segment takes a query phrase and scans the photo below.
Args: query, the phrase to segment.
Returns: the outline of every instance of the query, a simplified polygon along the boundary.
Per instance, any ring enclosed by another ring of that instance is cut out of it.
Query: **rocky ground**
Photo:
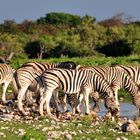
[[[73,115],[72,116],[70,112],[64,113],[60,113],[58,119],[55,115],[50,117],[49,116],[41,117],[39,116],[37,106],[27,107],[25,107],[25,109],[31,112],[29,116],[22,116],[19,112],[15,103],[11,100],[5,105],[0,105],[0,139],[10,140],[11,139],[34,140],[42,140],[47,139],[45,140],[58,139],[67,139],[69,140],[74,139],[79,140],[84,139],[88,140],[92,139],[97,140],[103,139],[112,140],[125,140],[134,139],[134,138],[139,140],[140,138],[140,119],[138,118],[134,120],[130,120],[126,118],[121,118],[121,117],[113,121],[106,116],[107,117],[102,117],[94,115],[86,116],[82,114],[80,115]]]

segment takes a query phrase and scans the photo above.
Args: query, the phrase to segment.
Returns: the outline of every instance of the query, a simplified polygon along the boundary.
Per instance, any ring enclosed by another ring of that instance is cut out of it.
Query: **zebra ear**
[[[78,71],[82,66],[81,65],[77,65],[76,68]]]

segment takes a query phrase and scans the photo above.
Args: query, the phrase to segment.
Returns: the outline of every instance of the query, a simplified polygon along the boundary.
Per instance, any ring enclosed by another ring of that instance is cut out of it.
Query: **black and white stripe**
[[[139,88],[140,91],[140,67],[140,66],[130,66],[119,65],[115,66],[115,67],[122,70],[128,74],[136,84]],[[138,94],[134,94],[133,97],[133,102],[135,105],[139,110],[139,116],[140,114],[140,92]]]
[[[30,90],[34,92],[38,95],[39,95],[39,84],[38,84],[40,79],[39,78],[42,72],[48,69],[57,67],[62,68],[75,68],[76,66],[77,65],[73,62],[70,61],[66,62],[54,63],[50,64],[46,63],[33,62],[29,62],[24,64],[16,71],[14,75],[15,81],[15,86],[14,86],[16,89],[18,97],[18,105],[19,109],[22,113],[26,115],[27,114],[23,109],[22,101],[24,96],[27,94],[28,90]]]
[[[79,67],[79,69],[89,69],[95,72],[99,75],[103,77],[109,84],[115,93],[115,96],[118,104],[119,106],[118,95],[118,90],[122,88],[126,89],[132,96],[136,96],[134,95],[138,94],[139,90],[138,86],[137,86],[133,80],[128,74],[121,70],[115,67],[107,67],[96,66],[92,67]],[[97,106],[96,101],[98,103],[99,103],[98,100],[99,96],[97,94],[93,94],[93,98],[94,98],[96,102],[95,102],[95,105],[96,106],[98,107],[100,105],[98,105]]]
[[[6,96],[5,93],[6,95],[6,91],[9,85],[12,80],[14,71],[14,69],[12,69],[12,67],[7,64],[0,64],[0,84],[4,85],[3,86],[2,100],[5,104],[6,100]]]
[[[140,66],[126,66],[122,65],[119,65],[115,66],[115,67],[120,69],[126,72],[139,87],[140,87]]]
[[[41,77],[44,88],[44,92],[41,98],[40,107],[40,114],[43,115],[43,107],[45,102],[46,102],[47,112],[49,114],[51,114],[49,106],[51,96],[59,91],[62,91],[67,94],[72,94],[83,93],[85,102],[86,109],[86,113],[89,114],[90,113],[89,108],[89,94],[93,91],[97,91],[102,94],[102,95],[106,100],[107,107],[109,109],[114,110],[118,110],[113,90],[110,87],[108,83],[102,77],[98,75],[94,72],[89,70],[82,70],[74,69],[76,70],[61,69],[55,68],[57,69],[49,69],[42,73]],[[107,104],[109,101],[110,103],[111,104]]]

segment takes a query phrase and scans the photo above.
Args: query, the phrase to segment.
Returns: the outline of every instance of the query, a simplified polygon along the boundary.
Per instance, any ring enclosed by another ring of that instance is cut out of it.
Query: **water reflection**
[[[121,110],[120,114],[122,117],[126,117],[130,119],[134,119],[138,114],[138,110],[137,109],[134,105],[130,103],[127,103],[123,102],[125,103],[120,103],[120,112]],[[106,109],[103,104],[102,102],[100,105],[100,110],[99,115],[103,116],[104,114],[105,116],[106,110]]]
[[[121,117],[126,117],[130,119],[133,119],[137,117],[138,115],[138,111],[136,107],[132,104],[131,103],[127,103],[123,102],[124,103],[120,103],[120,108],[121,112],[120,113]],[[105,108],[103,103],[100,103],[100,110],[99,114],[100,116],[104,116],[107,110],[105,109],[107,108]],[[85,113],[85,107],[86,106],[82,105],[82,112]],[[67,108],[70,112],[71,111],[71,107],[68,105],[67,104]],[[90,106],[92,110],[94,103],[91,103]],[[61,105],[60,109],[61,107],[61,109],[63,113],[63,108]]]

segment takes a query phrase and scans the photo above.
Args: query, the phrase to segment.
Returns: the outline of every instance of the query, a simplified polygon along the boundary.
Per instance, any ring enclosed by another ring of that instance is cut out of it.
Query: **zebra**
[[[121,70],[115,67],[108,67],[94,66],[90,67],[82,66],[77,66],[78,69],[86,69],[91,70],[95,72],[99,75],[103,77],[109,84],[115,93],[115,97],[119,108],[118,94],[118,90],[122,88],[124,88],[130,93],[132,97],[135,97],[140,94],[139,88],[133,80],[128,74]],[[99,110],[99,96],[97,92],[96,94],[92,94],[94,95],[92,96],[95,102],[94,110]]]
[[[51,64],[46,63],[32,62],[28,62],[24,64],[19,68],[16,71],[14,75],[14,81],[13,79],[14,87],[17,96],[18,102],[18,107],[21,112],[24,115],[26,115],[30,112],[26,112],[24,111],[22,102],[23,98],[27,93],[29,90],[35,92],[36,96],[37,94],[37,100],[40,97],[39,84],[38,84],[40,79],[38,78],[41,74],[44,71],[48,69],[57,67],[62,68],[69,68],[71,69],[76,67],[76,65],[75,63],[71,61],[66,61],[68,62],[51,63]]]
[[[6,92],[6,91],[9,85],[13,78],[14,71],[15,71],[10,65],[2,63],[1,65],[0,63],[0,84],[2,84],[3,89],[2,98],[2,102],[5,103],[6,103],[6,94],[5,96]]]
[[[83,70],[73,69],[75,70],[69,69],[62,69],[57,68],[53,69],[49,69],[43,72],[40,77],[41,78],[44,89],[40,101],[39,112],[42,117],[43,115],[43,107],[45,102],[46,104],[46,110],[48,115],[52,115],[51,114],[49,106],[51,96],[61,90],[63,93],[68,94],[76,94],[83,93],[84,97],[84,100],[86,108],[86,113],[84,114],[88,114],[90,113],[89,106],[89,96],[90,92],[95,91],[99,91],[97,92],[102,93],[102,95],[105,99],[105,104],[108,110],[109,110],[113,113],[112,114],[118,110],[117,104],[115,99],[115,95],[113,91],[107,82],[102,77],[98,75],[94,72],[89,70]]]
[[[128,74],[136,84],[139,88],[140,90],[140,66],[128,66],[120,65],[116,65],[115,67],[122,70]],[[135,105],[139,110],[139,117],[140,115],[140,94],[135,94],[137,95],[133,96],[133,102]]]
[[[115,67],[120,69],[126,72],[133,80],[140,88],[140,66],[128,66],[120,65],[116,65]]]

